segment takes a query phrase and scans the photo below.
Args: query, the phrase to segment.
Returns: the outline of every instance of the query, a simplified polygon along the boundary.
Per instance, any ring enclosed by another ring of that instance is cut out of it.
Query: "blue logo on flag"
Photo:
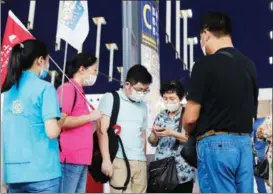
[[[82,16],[84,12],[84,8],[79,0],[78,0],[72,4],[70,4],[70,8],[67,7],[67,8],[65,15],[69,15],[71,17],[66,18],[64,22],[64,24],[72,30],[74,30],[77,24]],[[69,13],[67,13],[68,9],[69,11]],[[72,6],[74,7],[71,7]]]

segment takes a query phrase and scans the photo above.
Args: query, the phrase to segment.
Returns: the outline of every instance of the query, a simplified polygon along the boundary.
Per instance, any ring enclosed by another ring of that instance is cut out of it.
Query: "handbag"
[[[266,151],[265,156],[263,160],[258,161],[254,168],[254,175],[256,176],[264,179],[267,180],[269,179],[269,162],[266,156],[268,152],[269,148],[269,146],[268,146]]]
[[[179,183],[178,179],[176,166],[175,157],[172,156],[164,159],[155,161],[150,163],[149,170],[149,176],[147,192],[150,193],[164,193],[169,192],[175,189]]]
[[[175,157],[171,156],[163,159],[151,162],[149,168],[149,175],[147,192],[150,193],[163,193],[170,192],[176,188],[178,186],[179,182],[177,173]],[[181,117],[179,123],[178,132],[181,132],[182,128],[182,125],[181,120],[184,110],[184,108],[182,108]],[[176,141],[172,149],[177,150],[181,141],[177,140]]]

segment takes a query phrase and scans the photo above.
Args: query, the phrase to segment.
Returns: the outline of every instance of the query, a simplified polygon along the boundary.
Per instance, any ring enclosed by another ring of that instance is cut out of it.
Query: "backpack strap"
[[[77,98],[77,92],[75,87],[73,85],[74,91],[74,98],[72,107],[71,112],[72,112],[75,106]]]
[[[77,92],[75,87],[73,85],[74,91],[74,95],[73,104],[71,109],[71,113],[72,112],[75,106],[77,98]],[[60,137],[61,133],[60,133],[57,139],[58,140],[59,150],[61,153],[62,151],[62,149],[60,141]],[[60,110],[61,112],[63,111],[61,110]]]
[[[126,155],[124,147],[121,139],[119,135],[117,135],[117,137],[119,144],[121,147],[121,148],[125,163],[127,172],[127,176],[123,187],[116,187],[111,184],[109,185],[113,188],[117,190],[123,190],[123,191],[127,190],[127,187],[130,181],[131,174],[129,161]],[[120,98],[117,92],[115,91],[116,92],[112,92],[113,98],[113,105],[112,112],[110,120],[110,124],[111,128],[116,125],[119,112],[120,106]]]
[[[126,155],[124,147],[121,139],[119,135],[117,135],[117,138],[121,147],[122,152],[124,159],[126,167],[127,175],[126,179],[124,183],[124,186],[122,187],[116,187],[111,184],[110,184],[112,188],[117,189],[115,190],[119,190],[126,191],[127,189],[127,187],[130,181],[131,174],[129,161]]]
[[[111,128],[115,125],[116,125],[119,112],[120,106],[120,98],[117,92],[115,91],[116,92],[112,92],[113,98],[113,106],[110,120],[110,124]]]

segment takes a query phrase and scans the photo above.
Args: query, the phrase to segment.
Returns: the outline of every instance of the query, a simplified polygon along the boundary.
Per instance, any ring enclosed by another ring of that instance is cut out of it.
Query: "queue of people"
[[[149,86],[152,82],[152,76],[143,65],[135,65],[129,69],[124,87],[117,92],[119,99],[119,111],[116,124],[122,127],[119,136],[123,144],[126,158],[120,145],[113,161],[110,156],[108,131],[112,124],[111,119],[114,100],[110,92],[103,95],[97,110],[92,110],[86,102],[83,87],[88,87],[95,84],[98,72],[95,55],[85,53],[80,53],[67,63],[67,69],[66,73],[70,79],[62,85],[57,80],[56,89],[49,82],[42,80],[48,75],[49,65],[48,49],[44,43],[38,40],[27,40],[14,46],[10,56],[7,77],[2,87],[4,98],[2,128],[3,132],[4,164],[5,181],[10,193],[45,192],[84,193],[86,187],[88,168],[92,161],[93,139],[93,133],[96,122],[99,148],[102,156],[101,171],[110,178],[110,193],[145,193],[150,184],[147,174],[146,149],[146,142],[156,147],[155,162],[172,157],[176,174],[167,175],[171,178],[176,177],[175,184],[166,186],[166,192],[175,193],[191,193],[197,176],[201,192],[246,192],[253,193],[253,178],[254,174],[251,133],[253,126],[253,121],[257,113],[258,91],[255,66],[249,59],[233,47],[232,40],[231,20],[226,14],[215,12],[210,12],[201,18],[200,36],[202,49],[206,55],[195,63],[190,80],[190,86],[188,94],[181,83],[175,80],[162,84],[160,91],[165,106],[164,110],[157,115],[149,137],[146,137],[148,126],[148,110],[143,98],[150,92]],[[181,149],[187,149],[188,138],[196,138],[197,170],[181,156]],[[128,167],[130,177],[125,189],[116,189],[123,186],[128,176]],[[164,182],[165,173],[158,173],[159,179]],[[180,103],[185,96],[188,101],[185,107]],[[160,182],[153,182],[152,186],[157,187]],[[125,165],[128,159],[129,166]],[[164,171],[169,168],[165,166]]]

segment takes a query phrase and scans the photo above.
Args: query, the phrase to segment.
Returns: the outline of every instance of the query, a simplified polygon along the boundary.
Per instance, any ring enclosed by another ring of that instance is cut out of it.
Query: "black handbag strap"
[[[181,133],[182,131],[182,119],[185,109],[186,108],[182,107],[180,118],[177,132]],[[174,144],[172,149],[175,150],[177,150],[179,145],[181,142],[177,139],[176,138],[175,144]]]
[[[121,139],[119,135],[117,135],[117,137],[119,144],[121,147],[121,148],[125,163],[127,172],[127,176],[123,187],[116,187],[111,184],[109,185],[113,188],[117,190],[127,191],[127,187],[130,181],[131,173],[129,161],[126,155],[122,140]],[[120,99],[119,95],[115,90],[113,93],[112,91],[113,99],[113,106],[110,121],[110,130],[112,130],[112,127],[117,124],[117,120],[120,108]]]
[[[71,110],[71,114],[75,106],[77,98],[77,92],[75,87],[73,85],[74,91],[74,97],[72,106]],[[61,132],[57,138],[58,141],[59,151],[62,152],[62,149],[60,141],[60,136],[62,132]],[[60,108],[60,112],[62,112],[62,108]]]

